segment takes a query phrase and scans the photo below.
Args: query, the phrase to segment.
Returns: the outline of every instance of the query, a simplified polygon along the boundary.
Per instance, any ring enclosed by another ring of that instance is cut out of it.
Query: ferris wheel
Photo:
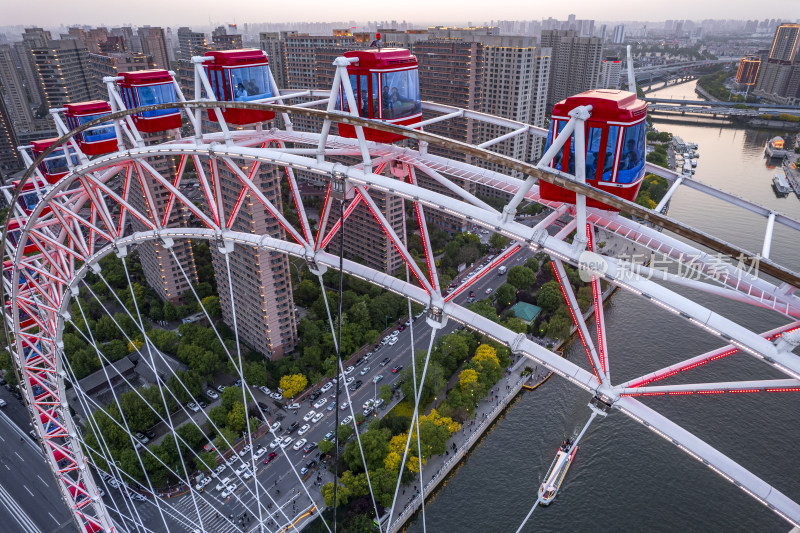
[[[665,438],[789,522],[800,527],[800,505],[716,449],[643,403],[643,397],[800,391],[800,359],[792,352],[800,342],[800,276],[769,259],[774,225],[800,233],[800,222],[643,161],[646,105],[629,92],[588,92],[558,103],[548,130],[472,111],[420,101],[415,57],[401,49],[350,52],[337,59],[332,90],[279,91],[261,51],[212,52],[194,59],[194,94],[187,100],[171,71],[143,71],[106,79],[110,101],[75,104],[51,112],[61,137],[23,148],[27,174],[7,191],[11,207],[4,232],[4,307],[9,343],[36,434],[62,495],[81,531],[148,531],[139,500],[145,500],[158,525],[195,531],[295,531],[322,514],[325,500],[291,459],[273,412],[255,400],[245,376],[246,346],[242,268],[288,269],[287,257],[303,265],[319,283],[332,338],[338,353],[336,379],[347,379],[341,351],[341,301],[329,301],[323,276],[328,270],[357,278],[407,299],[425,307],[426,356],[420,368],[409,358],[415,383],[424,383],[434,343],[449,324],[460,324],[509,349],[514,355],[545,367],[591,397],[592,416],[620,412]],[[587,357],[585,361],[572,361],[460,304],[471,284],[521,250],[547,254]],[[241,404],[252,408],[243,417],[242,439],[223,430],[219,419],[186,398],[197,397],[186,371],[160,350],[136,282],[145,275],[134,267],[134,256],[164,280],[161,296],[171,298],[178,290],[213,330],[212,342],[241,386]],[[612,381],[612,355],[607,349],[600,280],[643,299],[722,340],[723,347],[619,383]],[[440,281],[425,215],[452,219],[505,236],[512,244],[464,284],[450,291]],[[763,217],[767,229],[761,254],[754,254],[665,216],[663,207],[682,186]],[[347,225],[358,206],[365,207],[402,262],[404,277],[343,256],[345,233],[364,231]],[[782,375],[775,379],[661,385],[659,381],[736,353],[750,356]],[[671,289],[676,285],[776,312],[786,324],[768,332],[754,332]],[[209,244],[228,331],[223,328],[197,289],[198,274],[186,251],[198,241]],[[381,531],[397,531],[408,513],[396,503],[404,468],[413,458],[413,431],[409,429],[390,505],[378,505],[368,471],[370,497]],[[263,479],[255,442],[267,433],[277,462],[299,493],[292,505]],[[462,119],[508,131],[477,146],[426,132],[425,127]],[[175,451],[170,460],[154,452],[120,403],[135,400],[163,427],[162,438]],[[694,280],[629,261],[616,246],[598,247],[599,236],[651,252],[700,274]],[[645,171],[665,177],[671,185],[659,205],[651,210],[633,203]],[[491,147],[515,138],[547,142],[537,164],[502,156]],[[567,264],[578,269],[591,287],[595,323],[586,320],[567,276]],[[96,382],[103,395],[89,390],[75,357],[75,340],[99,365]],[[152,377],[146,388],[111,350],[111,338]],[[550,211],[533,225],[523,224],[516,215],[523,202],[541,204]],[[353,425],[356,417],[349,387],[336,387],[335,402]],[[325,194],[313,217],[300,180],[315,183]],[[498,210],[472,192],[478,185],[511,198]],[[205,483],[189,465],[205,462],[219,475]],[[408,237],[415,222],[422,245],[421,258],[411,254]],[[412,425],[419,425],[421,387],[414,387]],[[102,321],[113,330],[102,339],[89,323]],[[237,504],[245,515],[229,516],[222,503]],[[738,263],[722,262],[706,248],[738,259]],[[391,201],[402,207],[399,219],[384,208]],[[324,528],[334,531],[337,524],[323,517]],[[278,340],[263,349],[278,354]],[[166,471],[166,482],[148,474]],[[122,458],[112,450],[129,450]]]

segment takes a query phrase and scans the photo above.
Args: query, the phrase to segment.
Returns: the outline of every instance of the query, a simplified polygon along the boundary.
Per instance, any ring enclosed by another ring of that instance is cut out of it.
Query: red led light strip
[[[181,158],[173,185],[175,189],[178,189],[180,178],[182,177],[185,167],[187,159],[187,155],[183,155]],[[170,216],[176,197],[175,193],[170,192],[170,196],[164,215],[162,226],[167,226],[168,222],[168,217]]]
[[[558,273],[557,269],[551,260],[551,267],[558,282],[561,292],[574,323],[575,323],[579,336],[583,345],[593,372],[598,381],[600,380],[597,370],[591,357],[591,353],[588,345],[583,333],[582,329],[579,324],[572,308],[561,278]]]
[[[522,246],[516,245],[504,255],[494,261],[480,272],[480,273],[467,283],[461,286],[445,298],[446,303],[471,286],[486,274],[519,250]]]
[[[326,211],[328,204],[332,187],[332,182],[330,182],[328,186],[321,214],[321,218],[325,218],[322,215]],[[322,237],[324,231],[323,222],[324,221],[320,220],[320,226],[317,231],[317,237],[315,241],[315,245],[316,249],[319,249],[319,244]]]
[[[335,223],[327,237],[323,241],[320,250],[325,248],[341,226],[341,219]],[[362,199],[362,197],[358,194],[346,209],[344,213],[343,218],[346,220]]]
[[[601,312],[600,305],[602,301],[602,296],[600,292],[599,284],[596,276],[592,275],[592,286],[594,305],[594,312],[596,327],[598,342],[598,349],[599,361],[603,374],[606,370],[605,355],[603,348],[604,339],[603,330],[600,314]],[[586,224],[587,246],[589,251],[593,251],[593,244],[591,228],[589,224]]]

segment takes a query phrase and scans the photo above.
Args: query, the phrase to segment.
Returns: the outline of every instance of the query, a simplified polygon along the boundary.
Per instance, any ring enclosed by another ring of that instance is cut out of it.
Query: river
[[[614,410],[607,418],[596,421],[586,434],[555,503],[534,512],[524,531],[586,532],[611,531],[788,532],[791,526],[745,493],[663,439]],[[536,491],[562,439],[580,428],[589,417],[588,394],[556,377],[534,392],[523,394],[428,503],[426,515],[429,532],[515,532],[536,498]],[[800,467],[795,444],[800,441],[800,393],[765,393],[698,397],[647,398],[644,402],[697,435],[792,498],[800,501]],[[628,293],[618,292],[606,310],[609,359],[614,384],[721,346],[719,339]],[[777,199],[770,188],[773,169],[764,161],[763,145],[775,132],[749,130],[725,125],[670,123],[657,119],[654,126],[698,144],[700,156],[695,178],[800,220],[800,202],[794,195]],[[753,251],[760,251],[766,221],[683,188],[674,197],[669,215]],[[683,380],[700,382],[783,377],[744,355],[738,354],[687,372]],[[686,295],[733,320],[760,332],[787,322],[778,315],[716,297],[681,290]],[[800,270],[800,248],[785,229],[776,227],[771,258],[796,271]],[[653,92],[650,96],[695,99],[694,81]],[[587,360],[578,342],[569,347],[570,359],[584,365]],[[415,533],[424,531],[419,513],[408,530]]]

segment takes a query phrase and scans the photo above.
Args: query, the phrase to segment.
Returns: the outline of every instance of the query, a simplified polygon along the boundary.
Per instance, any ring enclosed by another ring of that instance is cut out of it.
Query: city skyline
[[[92,25],[161,24],[170,25],[214,25],[222,22],[251,23],[273,23],[352,21],[360,23],[377,20],[396,20],[424,26],[431,24],[482,24],[491,20],[536,20],[549,17],[566,18],[570,13],[604,22],[662,22],[666,20],[688,18],[692,20],[719,19],[777,18],[791,22],[798,19],[784,19],[782,14],[791,13],[796,4],[795,0],[778,0],[759,7],[757,16],[753,12],[752,7],[746,4],[734,5],[719,0],[700,4],[686,0],[659,5],[623,0],[614,3],[615,12],[610,11],[607,6],[584,0],[572,1],[566,8],[540,2],[523,2],[518,0],[493,6],[489,12],[483,2],[457,3],[457,16],[453,16],[455,2],[447,2],[432,4],[418,0],[404,2],[404,10],[367,2],[359,2],[346,12],[334,4],[318,2],[314,9],[304,10],[301,17],[294,8],[265,4],[256,0],[242,0],[235,4],[227,4],[223,13],[218,2],[203,0],[166,4],[152,0],[140,0],[134,12],[102,10],[102,3],[92,0],[82,0],[66,4],[52,3],[44,14],[37,4],[13,4],[8,0],[2,0],[0,4],[7,26],[27,25],[52,26],[83,24]],[[617,17],[612,14],[626,15]]]

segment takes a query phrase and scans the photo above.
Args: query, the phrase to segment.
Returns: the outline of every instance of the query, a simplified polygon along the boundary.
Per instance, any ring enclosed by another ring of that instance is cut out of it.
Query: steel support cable
[[[98,444],[101,449],[99,453],[95,450],[93,450],[105,460],[108,467],[121,479],[120,469],[116,464],[104,436],[100,431],[99,427],[95,428],[96,422],[93,416],[91,416],[86,393],[80,385],[78,380],[67,357],[64,355],[62,359],[64,363],[65,371],[71,378],[78,402],[86,414],[86,418],[91,429],[98,437]],[[123,497],[123,502],[126,506],[131,516],[129,520],[135,527],[137,524],[132,518],[135,513],[141,523],[141,518],[137,512],[131,511],[132,502]],[[111,498],[112,504],[119,516],[124,516],[120,510],[116,498]],[[101,477],[103,485],[110,495],[111,493],[105,479]],[[83,440],[80,445],[90,448]],[[162,513],[162,521],[164,520]]]
[[[427,532],[424,498],[423,466],[421,449],[422,451],[419,423],[419,417],[416,417],[416,425],[419,467],[419,481],[421,489],[420,494],[421,509],[423,528],[423,533]],[[412,378],[414,385],[414,396],[415,404],[417,403],[416,370],[415,344],[413,330],[413,317],[412,312],[411,299],[407,297],[408,317],[410,338]],[[405,246],[408,247],[407,222],[405,207],[405,200],[403,197],[402,201],[403,227],[403,237]],[[431,283],[435,290],[438,290],[438,283],[433,280],[434,272],[428,272],[431,279]],[[410,284],[410,273],[408,263],[405,267],[406,278],[406,282]],[[427,254],[427,243],[425,243],[425,230],[420,226],[420,232],[423,236],[423,244],[426,248]],[[414,208],[419,209],[419,206],[415,204]]]
[[[183,520],[192,527],[198,526],[190,518],[173,506],[165,501],[160,503],[175,512]],[[176,472],[153,452],[149,448],[145,447],[148,453],[153,457],[173,475],[177,478],[181,476]],[[128,473],[116,467],[118,471],[125,475],[119,475],[119,479],[126,477],[137,485],[142,485],[135,478]],[[87,399],[87,407],[90,403],[97,409],[103,409],[103,406],[96,401],[85,395]],[[120,422],[109,417],[111,421],[122,429],[125,429]],[[95,451],[92,447],[84,443],[83,445],[87,447],[90,451]],[[171,515],[173,519],[179,520],[175,515]],[[223,517],[226,521],[230,522],[227,517]],[[129,382],[125,382],[129,386],[133,386]],[[154,499],[159,497],[154,494]],[[233,523],[230,524],[235,527]]]
[[[120,405],[118,396],[114,387],[110,387],[115,404],[120,407],[119,412],[132,446],[135,448],[138,441],[131,432],[130,427],[127,421],[127,418]],[[91,344],[95,350],[100,360],[101,352],[95,341],[94,336],[91,330],[88,326],[88,321],[86,317],[80,297],[76,297],[76,301],[82,318],[87,330]],[[143,472],[148,485],[149,490],[153,491],[153,487],[146,469],[140,455],[136,453],[138,463]],[[106,365],[101,363],[101,367],[106,380],[110,384],[111,382]],[[142,521],[140,515],[138,520]],[[135,505],[133,508],[136,509]]]
[[[180,377],[176,373],[174,369],[170,363],[166,361],[160,351],[156,350],[165,366],[171,370],[173,376],[182,387],[185,392],[191,397],[191,392]],[[166,384],[162,379],[161,381],[170,393],[172,397],[195,426],[202,431],[202,429],[175,394]],[[115,319],[110,314],[109,310],[105,306],[99,299],[84,280],[85,285],[104,310],[112,319],[123,334],[127,342],[131,343],[132,341]],[[228,441],[221,433],[219,429],[216,425],[210,418],[206,412],[201,410],[211,428],[222,438],[224,443],[233,450],[233,444]],[[150,408],[162,421],[166,422],[141,394],[131,385],[123,375],[122,378]],[[245,479],[243,482],[241,476],[234,473],[251,495],[253,494],[247,484]],[[199,455],[181,438],[182,443],[191,451],[195,458],[199,459]],[[126,311],[130,318],[130,314],[125,307],[116,296],[112,289],[112,293],[120,304]],[[148,367],[157,377],[159,372],[156,367]],[[145,337],[145,342],[151,342],[145,331],[140,330]],[[239,496],[234,493],[233,495],[243,506],[247,507],[241,500]],[[214,446],[215,450],[220,457],[225,461],[223,454]],[[111,290],[110,285],[108,285],[104,278],[100,276],[101,280],[103,280],[107,287]],[[206,436],[206,440],[213,446],[213,442]],[[259,482],[254,475],[255,483]],[[193,487],[189,483],[190,491]],[[149,363],[144,358],[145,364]],[[233,458],[238,459],[238,455]],[[176,474],[176,477],[181,477]]]
[[[543,494],[544,496],[544,491],[542,491],[519,527],[516,531],[516,533],[520,533],[527,522],[531,516],[533,512],[539,505],[542,500]],[[579,442],[590,425],[597,415],[597,411],[592,411],[589,419],[578,436],[573,443],[573,448],[577,446]]]
[[[236,365],[232,355],[228,349],[204,306],[202,304],[198,294],[190,281],[173,248],[169,248],[172,257],[179,269],[190,290],[199,304],[202,311],[209,323],[217,338],[220,342],[234,368]],[[282,447],[279,447],[279,452],[285,456],[296,477],[300,479],[295,467]],[[264,489],[265,494],[269,497],[272,503],[278,508],[280,507],[267,489]],[[265,421],[269,420],[256,401],[256,407],[259,413]],[[270,427],[270,432],[273,438],[277,439],[279,435]],[[313,500],[307,490],[305,491],[313,503]],[[317,509],[320,516],[322,512]],[[288,521],[288,516],[284,515]]]
[[[230,253],[233,250],[223,252],[225,259],[227,278],[231,303],[231,309],[233,324],[235,342],[237,351],[239,376],[242,384],[243,405],[245,413],[247,436],[246,445],[250,446],[251,450],[251,460],[254,478],[258,472],[255,465],[254,444],[248,409],[248,395],[252,398],[246,382],[243,375],[243,367],[241,355],[241,347],[238,332],[238,322],[236,318],[235,300],[233,290],[233,285],[230,266]],[[259,484],[255,484],[255,496],[257,505],[259,525],[263,524],[262,506],[259,491]],[[265,417],[263,424],[268,424],[267,420]],[[217,176],[216,180],[220,180],[219,176]]]
[[[163,422],[167,422],[157,411],[141,394],[129,380],[123,375],[119,374],[123,381],[150,409]],[[181,476],[165,463],[151,450],[145,446],[143,448],[177,478],[181,480]],[[112,361],[100,350],[98,350],[98,356],[101,356],[101,364],[104,360],[106,365],[113,365]],[[182,437],[178,436],[181,440],[181,444],[187,447],[193,454],[199,461],[199,455],[184,441]],[[122,429],[130,434],[129,429],[122,425],[119,421],[115,420],[111,417],[108,418]],[[173,399],[182,407],[184,412],[190,420],[192,419],[190,415],[173,394]],[[86,396],[95,407],[102,409],[104,407],[94,400],[87,396]],[[92,342],[77,326],[76,329],[86,341],[92,344]],[[117,326],[123,333],[123,335],[130,344],[131,339],[126,335],[119,324],[114,321]],[[157,376],[157,369],[154,367],[147,367]],[[190,490],[194,490],[190,483],[186,482],[190,489]],[[202,431],[202,429],[195,421],[195,426]],[[240,503],[242,503],[240,499],[237,495],[234,495]],[[132,479],[135,479],[124,471],[123,472]],[[147,360],[143,359],[147,365],[148,364]],[[184,516],[185,520],[190,520]]]
[[[424,382],[429,366],[430,357],[437,329],[432,327],[430,340],[419,388],[419,393],[415,393],[415,404],[406,444],[401,462],[399,466],[398,478],[389,516],[389,525],[391,523],[397,498],[401,484],[403,471],[410,446],[411,437],[413,432],[412,430],[415,420],[418,416],[419,403],[421,395],[422,386]],[[416,360],[412,352],[412,365],[416,365]],[[416,381],[413,385],[415,391],[417,388]],[[424,485],[419,489],[424,493]],[[421,449],[417,452],[421,455]]]
[[[158,387],[160,397],[162,401],[168,421],[169,426],[172,430],[173,438],[180,461],[183,468],[187,483],[190,483],[190,478],[182,452],[177,440],[177,435],[168,404],[165,398],[162,387]],[[121,260],[134,306],[138,319],[138,326],[140,330],[144,331],[144,325],[142,319],[140,310],[126,264],[126,258],[122,256]],[[194,491],[190,491],[196,514],[197,514],[201,529],[205,529],[198,505],[195,496]],[[152,368],[156,369],[156,366],[152,351],[152,346],[150,342],[146,342],[147,351],[150,359]],[[99,271],[98,275],[107,283]]]
[[[337,377],[335,395],[336,406],[335,425],[336,428],[334,437],[335,449],[335,462],[334,479],[333,518],[334,528],[333,533],[337,533],[337,515],[338,481],[339,455],[339,417],[338,413],[339,409],[340,390],[343,384],[344,374],[341,370],[341,325],[343,282],[343,255],[345,226],[344,209],[344,200],[346,193],[346,185],[343,181],[342,186],[342,196],[340,200],[340,239],[339,262],[339,283],[337,299],[337,334],[333,336],[336,340],[337,360]],[[358,429],[354,423],[356,433]],[[323,286],[323,293],[326,291]]]

